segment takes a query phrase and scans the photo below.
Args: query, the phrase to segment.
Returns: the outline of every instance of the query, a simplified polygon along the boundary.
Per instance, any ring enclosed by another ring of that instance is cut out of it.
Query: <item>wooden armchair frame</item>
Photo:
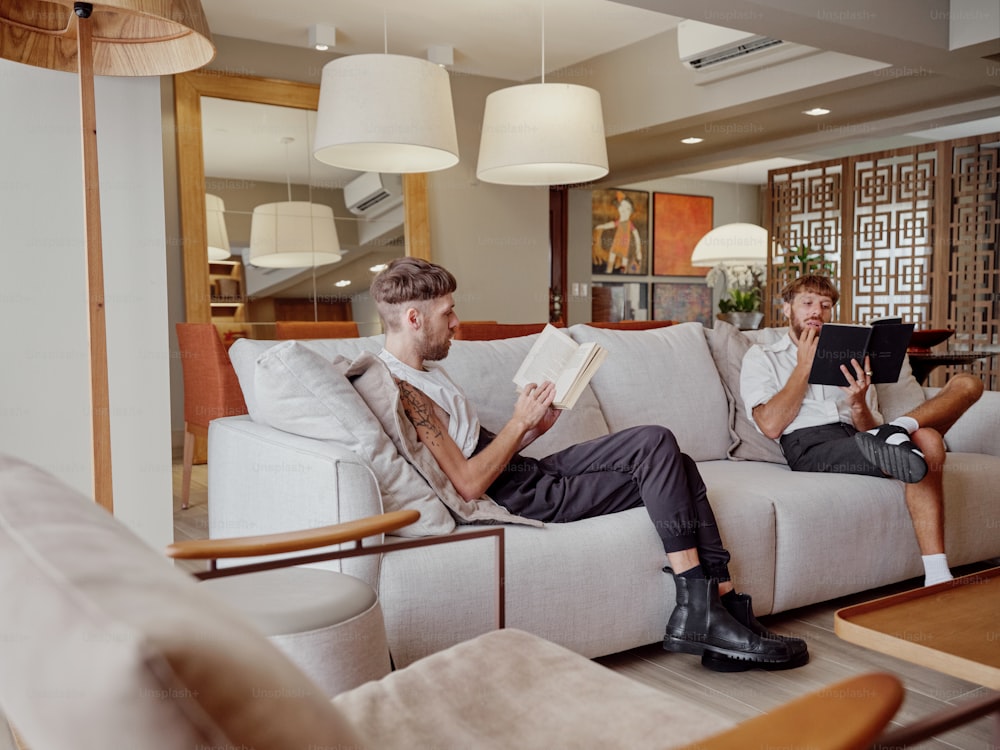
[[[1000,737],[1000,693],[995,693],[952,710],[940,712],[915,723],[882,733],[903,702],[904,690],[901,681],[891,674],[875,672],[859,675],[812,692],[721,733],[689,745],[684,750],[727,750],[734,747],[807,747],[819,750],[881,750],[907,747],[984,716],[997,713],[997,732]],[[418,520],[418,511],[396,511],[353,521],[307,530],[264,535],[176,542],[167,546],[165,554],[176,560],[208,560],[209,569],[191,573],[201,580],[285,567],[490,537],[496,540],[497,628],[505,627],[504,527],[491,526],[442,537],[422,537],[364,546],[363,540],[398,530]],[[219,568],[217,560],[283,555],[278,559]],[[349,548],[302,555],[292,554],[312,549],[349,544]]]
[[[497,628],[505,627],[505,539],[503,526],[490,526],[446,536],[413,538],[364,546],[363,540],[395,531],[419,520],[419,511],[403,510],[307,530],[262,535],[174,542],[166,547],[166,555],[174,559],[207,560],[208,570],[193,572],[201,580],[255,572],[296,565],[302,565],[463,541],[493,537],[496,543],[495,555]],[[286,554],[277,559],[218,568],[217,560]],[[292,556],[287,555],[312,549],[351,544],[349,548]]]

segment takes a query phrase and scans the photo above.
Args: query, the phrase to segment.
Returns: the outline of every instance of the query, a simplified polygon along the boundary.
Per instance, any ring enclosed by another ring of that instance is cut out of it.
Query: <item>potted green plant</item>
[[[743,266],[715,267],[706,279],[711,285],[722,275],[729,285],[727,296],[720,300],[718,319],[726,321],[743,330],[756,329],[764,319],[761,309],[763,294],[763,266]]]

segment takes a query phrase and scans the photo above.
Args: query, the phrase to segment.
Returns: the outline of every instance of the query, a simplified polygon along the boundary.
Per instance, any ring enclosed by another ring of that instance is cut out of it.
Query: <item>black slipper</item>
[[[907,483],[915,483],[921,481],[927,473],[927,465],[922,453],[909,438],[909,434],[904,428],[883,423],[875,432],[860,432],[855,435],[855,440],[862,454],[872,463],[888,475]],[[905,435],[903,440],[890,443],[889,438],[895,435]]]

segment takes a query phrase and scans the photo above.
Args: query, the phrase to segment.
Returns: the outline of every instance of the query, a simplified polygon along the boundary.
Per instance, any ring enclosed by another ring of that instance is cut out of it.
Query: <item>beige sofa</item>
[[[508,517],[487,499],[465,505],[447,491],[396,409],[377,367],[354,367],[363,374],[348,382],[341,371],[381,347],[381,337],[300,342],[238,341],[230,351],[251,414],[212,421],[209,438],[209,531],[212,538],[267,533],[329,524],[403,507],[419,508],[423,520],[404,531],[410,536],[464,533],[478,521],[505,524],[507,623],[592,657],[660,641],[673,600],[673,585],[662,571],[665,554],[643,508],[573,523],[533,526]],[[636,424],[655,423],[671,427],[683,449],[699,462],[739,587],[752,595],[758,615],[786,610],[918,576],[922,569],[900,482],[888,479],[790,472],[775,443],[761,436],[746,419],[738,393],[739,365],[750,338],[722,322],[713,329],[687,323],[650,331],[616,331],[576,325],[567,330],[575,339],[600,341],[611,353],[575,408],[529,450],[534,456]],[[494,561],[490,539],[397,552],[343,567],[373,584],[379,592],[394,660],[399,666],[488,630],[494,621]],[[948,554],[953,566],[1000,556],[995,484],[1000,474],[1000,393],[989,392],[946,435],[951,452],[945,474]],[[516,397],[511,379],[533,340],[533,336],[495,341],[455,341],[445,365],[477,405],[486,428],[498,429],[510,415]],[[905,367],[900,383],[878,388],[886,417],[904,412],[926,395]],[[785,334],[776,330],[753,333],[761,339]],[[340,369],[327,364],[340,356]]]

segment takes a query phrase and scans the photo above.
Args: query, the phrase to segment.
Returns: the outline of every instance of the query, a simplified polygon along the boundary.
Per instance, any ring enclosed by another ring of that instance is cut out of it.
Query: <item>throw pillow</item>
[[[682,450],[697,461],[725,459],[730,442],[728,405],[722,384],[707,344],[703,326],[699,323],[689,322],[652,330],[638,331],[620,331],[575,324],[568,331],[577,342],[596,341],[608,350],[608,357],[590,382],[611,432],[643,424],[655,424],[667,427],[673,432]]]
[[[738,328],[724,321],[716,320],[713,328],[705,331],[711,352],[725,388],[731,411],[731,428],[733,439],[728,452],[730,459],[749,460],[786,463],[779,445],[758,431],[746,410],[740,391],[740,374],[743,357],[753,344]]]
[[[386,511],[414,509],[421,513],[420,521],[396,532],[399,536],[423,536],[445,534],[455,529],[455,521],[426,480],[401,456],[378,420],[341,370],[346,369],[348,361],[339,357],[340,368],[298,341],[290,340],[269,348],[258,357],[254,378],[258,421],[284,431],[319,440],[327,440],[342,444],[367,461],[375,475]]]

